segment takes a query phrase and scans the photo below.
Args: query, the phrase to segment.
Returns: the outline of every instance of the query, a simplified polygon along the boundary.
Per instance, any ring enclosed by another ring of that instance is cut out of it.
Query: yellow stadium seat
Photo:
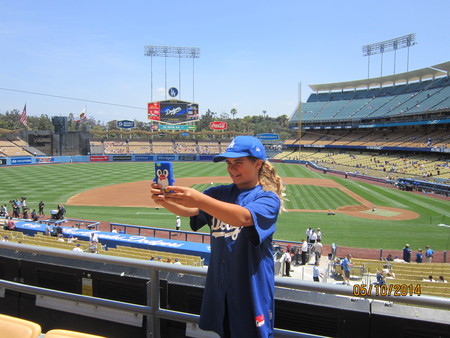
[[[0,315],[0,338],[38,338],[41,334],[41,328],[39,324],[26,320],[1,314]]]
[[[47,332],[44,337],[47,338],[106,338],[102,336],[101,336],[84,333],[74,331],[58,329],[54,329]]]

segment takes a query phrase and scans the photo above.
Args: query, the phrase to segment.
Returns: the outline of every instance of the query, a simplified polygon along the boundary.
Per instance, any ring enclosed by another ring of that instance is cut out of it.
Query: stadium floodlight
[[[394,73],[395,75],[396,53],[397,49],[408,48],[407,65],[407,71],[409,71],[409,47],[413,46],[417,44],[415,32],[407,35],[388,40],[367,45],[362,46],[363,57],[368,55],[369,59],[368,63],[370,68],[370,56],[377,54],[382,54],[381,59],[381,75],[382,77],[383,59],[383,53],[387,52],[395,51],[394,64]]]
[[[144,49],[144,56],[151,56],[151,100],[153,103],[153,70],[152,61],[153,57],[165,57],[165,96],[167,100],[167,57],[179,57],[179,86],[178,90],[181,96],[181,58],[193,58],[193,103],[194,101],[194,59],[200,57],[200,49],[196,47],[187,47],[165,46],[161,46],[147,45]]]

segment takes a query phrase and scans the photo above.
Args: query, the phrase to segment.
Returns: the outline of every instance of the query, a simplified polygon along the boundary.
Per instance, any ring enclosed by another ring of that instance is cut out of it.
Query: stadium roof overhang
[[[371,88],[396,85],[401,84],[406,84],[413,82],[434,79],[443,76],[448,76],[450,71],[450,61],[443,63],[434,66],[398,74],[374,78],[359,80],[325,84],[308,85],[312,90],[316,92],[345,91],[343,90],[354,90],[362,88]]]

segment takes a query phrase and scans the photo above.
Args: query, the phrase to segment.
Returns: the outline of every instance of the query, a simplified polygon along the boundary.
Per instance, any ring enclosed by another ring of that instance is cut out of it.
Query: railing
[[[127,229],[137,229],[138,234],[140,237],[142,231],[146,232],[144,233],[153,232],[153,237],[159,237],[155,234],[158,232],[168,233],[168,237],[170,240],[174,236],[178,236],[183,235],[184,241],[188,241],[188,236],[201,237],[201,243],[210,243],[209,239],[210,235],[209,233],[195,232],[190,231],[174,230],[165,228],[145,227],[147,226],[132,225],[116,223],[110,223],[110,227],[109,231],[111,232],[115,228],[123,229],[124,233],[127,234]],[[177,240],[182,240],[182,239],[177,237]]]
[[[0,242],[0,249],[6,249],[36,254],[60,257],[107,264],[122,265],[149,270],[151,282],[147,283],[148,293],[147,306],[133,304],[48,289],[4,280],[0,280],[0,298],[6,289],[39,296],[46,296],[84,304],[129,312],[146,316],[148,325],[147,332],[147,337],[160,337],[160,329],[159,320],[164,319],[197,324],[199,320],[198,315],[164,309],[160,308],[159,280],[159,272],[164,271],[201,276],[205,276],[208,269],[204,268],[162,263],[142,260],[83,253],[77,253],[71,251],[6,242]],[[355,298],[353,289],[342,285],[301,281],[275,277],[276,287],[307,291],[343,295]],[[386,296],[372,294],[364,298],[381,300],[385,302],[404,303],[421,306],[427,306],[446,310],[450,309],[450,299],[437,297],[415,295],[406,297]],[[318,337],[314,335],[279,329],[275,329],[275,337]]]

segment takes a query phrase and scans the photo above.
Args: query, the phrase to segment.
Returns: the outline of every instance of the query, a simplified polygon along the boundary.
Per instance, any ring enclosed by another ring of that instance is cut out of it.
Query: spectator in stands
[[[27,206],[24,206],[23,209],[23,214],[22,218],[25,219],[29,219],[28,210]]]
[[[316,261],[313,268],[313,281],[316,282],[320,282],[319,276],[323,278],[323,274],[320,270],[319,267],[319,263],[320,262]]]
[[[416,263],[421,263],[423,262],[423,258],[422,249],[419,248],[417,253],[416,254]]]
[[[21,205],[23,214],[26,214],[24,213],[28,211],[28,210],[26,202],[26,197],[22,197],[21,200],[22,200]],[[22,218],[28,219],[28,217],[24,217]]]
[[[348,253],[347,257],[342,260],[341,264],[343,272],[343,280],[344,278],[343,284],[351,285],[350,284],[350,267],[354,265],[351,261],[352,255]]]
[[[112,231],[112,233],[118,233],[117,228],[114,227]]]
[[[155,257],[153,256],[151,256],[150,261],[155,261]]]
[[[9,237],[8,236],[4,236],[4,239],[3,237],[2,241],[9,242]]]
[[[20,206],[15,202],[13,203],[12,204],[12,209],[13,209],[12,213],[12,217],[15,218],[19,218],[20,216]],[[18,201],[17,199],[16,201]]]
[[[306,241],[309,242],[309,238],[311,234],[312,230],[312,229],[310,226],[306,231]]]
[[[393,259],[392,254],[389,253],[386,258],[386,261],[393,261]]]
[[[290,248],[287,248],[285,253],[283,255],[283,261],[285,265],[285,276],[287,277],[291,277],[290,274],[290,268],[292,259],[292,255],[290,251]]]
[[[95,232],[91,232],[89,238],[90,245],[95,245],[99,242],[97,234]]]
[[[174,264],[177,264],[182,265],[182,264],[179,260],[178,258],[175,258]]]
[[[8,224],[7,223],[8,229],[8,230],[13,231],[16,229],[16,225],[14,219],[13,221],[12,217],[9,217]]]
[[[404,261],[409,263],[410,261],[411,263],[411,251],[409,247],[409,244],[406,244],[404,249],[403,250],[403,259]]]
[[[315,263],[321,262],[320,261],[322,253],[323,246],[320,239],[317,239],[316,243],[312,246],[312,252],[314,253],[315,257]]]
[[[202,193],[192,188],[176,186],[167,187],[171,192],[166,192],[157,184],[152,184],[152,200],[179,216],[190,217],[191,228],[196,231],[205,225],[210,226],[211,236],[211,257],[204,291],[199,324],[200,329],[213,331],[222,336],[273,337],[274,314],[274,266],[272,240],[283,199],[281,178],[277,175],[275,169],[266,159],[265,149],[260,140],[251,136],[236,136],[229,145],[225,152],[214,157],[214,162],[226,160],[228,173],[233,183],[229,185],[212,186]]]
[[[307,241],[304,239],[302,239],[301,253],[301,257],[302,261],[301,265],[306,265],[307,263],[308,245]]]
[[[39,214],[40,216],[44,216],[44,211],[45,203],[41,200],[39,203]]]
[[[52,231],[51,227],[49,223],[47,223],[45,227],[45,235],[47,236],[51,236]]]
[[[432,259],[434,254],[434,250],[431,249],[429,245],[426,245],[426,250],[425,254],[426,260],[427,263],[431,263],[432,261]]]
[[[38,221],[39,218],[35,209],[34,208],[31,214],[31,217],[32,221],[36,221],[34,222]]]
[[[64,238],[62,234],[61,234],[59,235],[58,236],[57,241],[61,242],[65,242]]]
[[[80,247],[80,243],[77,243],[75,247],[74,247],[72,251],[77,252],[83,252],[82,248]]]
[[[382,285],[386,284],[385,283],[383,272],[378,269],[376,271],[376,283],[374,284]]]
[[[63,220],[64,218],[64,214],[65,216],[66,211],[65,207],[61,204],[58,204],[56,218],[58,220]]]
[[[311,230],[310,239],[309,237],[309,242],[310,244],[314,244],[316,242],[317,238],[317,234],[315,230],[313,230],[315,229]]]
[[[2,205],[0,211],[0,217],[8,217],[8,213],[6,204],[4,205]]]
[[[63,234],[63,230],[60,224],[56,224],[53,228],[53,236],[60,237],[58,236]]]
[[[317,228],[316,235],[317,233],[317,240],[321,240],[322,242],[322,233],[320,228]]]
[[[423,281],[430,282],[436,282],[433,278],[433,277],[434,276],[430,275],[429,274],[428,279],[423,279]]]
[[[395,273],[390,271],[388,265],[384,265],[382,271],[385,278],[394,279],[395,277]]]
[[[447,280],[445,280],[444,276],[440,275],[442,276],[439,276],[439,278],[438,282],[447,283],[448,283]]]

